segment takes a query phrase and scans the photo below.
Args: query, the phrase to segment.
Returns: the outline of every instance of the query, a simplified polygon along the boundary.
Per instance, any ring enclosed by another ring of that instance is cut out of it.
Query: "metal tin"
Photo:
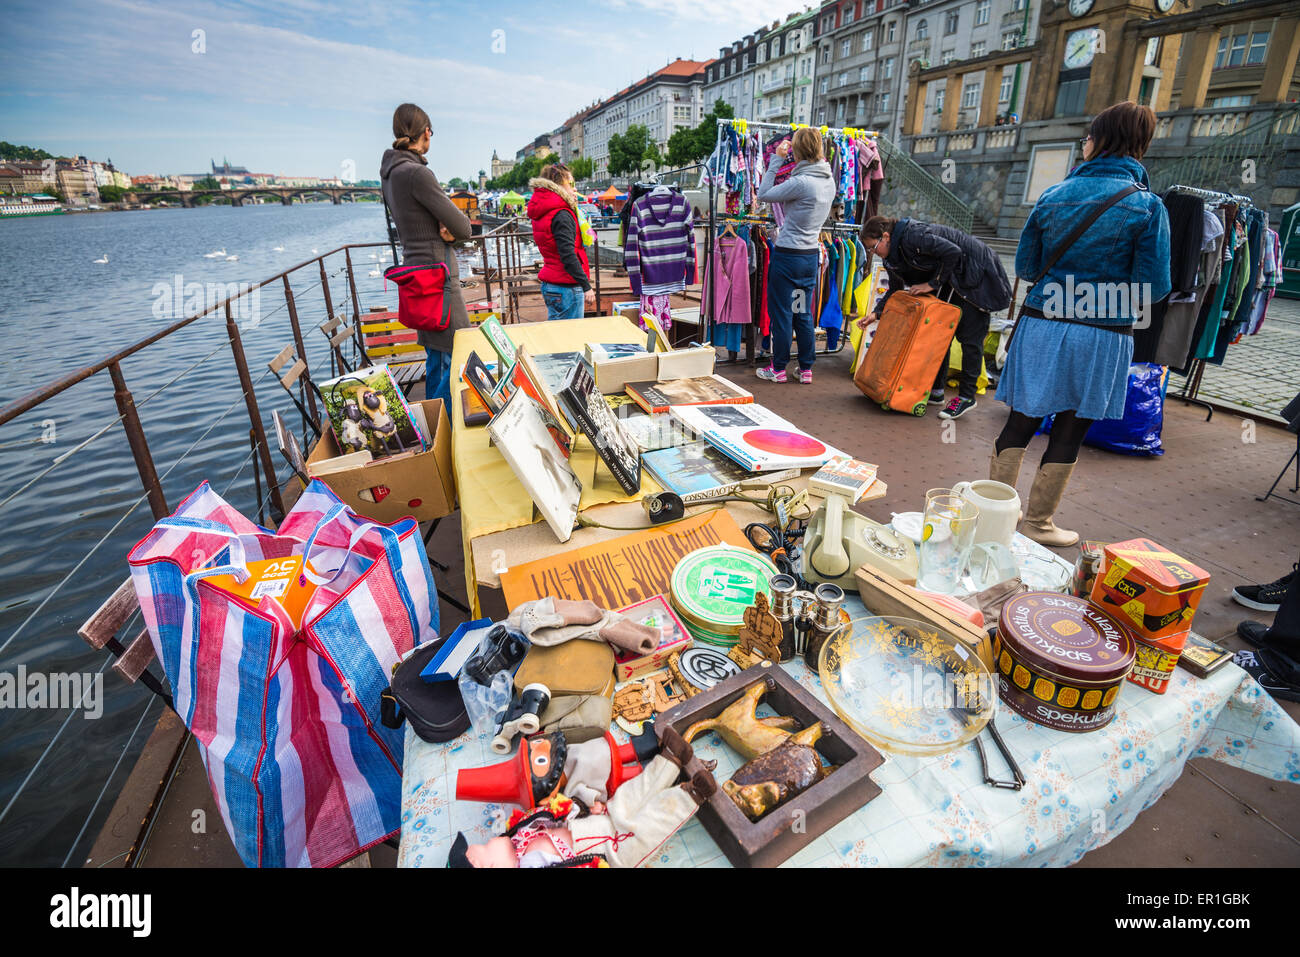
[[[1155,640],[1137,636],[1135,665],[1127,680],[1158,694],[1165,694],[1169,681],[1186,645],[1191,629],[1165,639]]]
[[[1051,592],[1029,592],[1006,602],[1000,615],[994,652],[1000,695],[1007,705],[1027,719],[1062,731],[1081,732],[1102,728],[1114,718],[1114,702],[1135,661],[1135,641],[1125,626],[1113,616],[1086,600]]]
[[[1094,582],[1090,595],[1092,601],[1106,610],[1112,612],[1140,638],[1156,642],[1187,632],[1210,577],[1208,572],[1148,539],[1135,539],[1105,546],[1105,569]]]
[[[754,604],[758,591],[771,595],[770,580],[779,573],[770,560],[757,552],[723,544],[702,548],[688,554],[677,563],[670,580],[671,601],[688,628],[726,638],[737,634],[744,621],[744,612]]]

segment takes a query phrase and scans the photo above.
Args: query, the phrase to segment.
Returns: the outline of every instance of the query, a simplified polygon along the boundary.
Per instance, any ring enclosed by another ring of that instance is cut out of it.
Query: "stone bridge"
[[[196,189],[188,191],[174,190],[135,190],[125,194],[124,199],[128,202],[142,203],[160,201],[176,202],[186,208],[221,199],[228,199],[233,206],[241,206],[255,197],[275,197],[284,205],[292,205],[295,198],[302,202],[307,196],[318,195],[329,197],[333,204],[338,205],[345,201],[356,201],[357,197],[368,196],[378,198],[381,192],[379,187],[348,186],[344,187],[254,187],[229,189]]]

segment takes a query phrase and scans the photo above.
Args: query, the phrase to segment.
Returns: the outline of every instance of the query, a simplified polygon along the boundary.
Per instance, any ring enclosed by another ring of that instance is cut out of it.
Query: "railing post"
[[[344,249],[345,255],[347,273],[350,292],[354,313],[354,319],[359,331],[360,308],[353,266],[350,254],[350,250]]]
[[[115,390],[114,397],[119,412],[123,418],[124,429],[144,488],[147,494],[155,518],[160,519],[170,514],[143,430],[131,392],[127,388],[118,362],[112,362],[109,367],[110,376]]]
[[[310,375],[310,368],[296,308],[296,304],[287,273],[282,276],[287,307],[299,359],[303,361],[306,367],[307,376],[299,379],[299,385],[300,395],[305,393],[307,405],[313,418],[319,420],[319,414],[313,389],[309,387]]]
[[[238,328],[234,320],[229,300],[225,305],[227,331],[253,431],[255,435],[263,469],[266,474],[272,502],[280,517],[284,516],[285,510],[281,496],[252,381],[248,370],[246,358]]]

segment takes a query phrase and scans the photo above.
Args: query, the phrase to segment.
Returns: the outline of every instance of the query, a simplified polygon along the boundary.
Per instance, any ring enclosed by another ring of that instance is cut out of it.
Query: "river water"
[[[0,429],[0,450],[7,465],[0,476],[0,773],[0,865],[80,866],[163,706],[143,685],[129,685],[111,671],[107,654],[91,650],[76,630],[127,576],[126,554],[153,523],[120,423],[108,374],[100,372]],[[385,235],[382,206],[360,203],[166,209],[4,220],[0,226],[0,323],[7,336],[0,358],[0,405],[135,342],[190,313],[198,295],[223,297],[240,283],[251,284],[346,243],[383,242]],[[257,512],[249,452],[249,425],[222,315],[213,314],[122,362],[171,509],[205,479],[255,521]],[[269,421],[273,409],[298,422],[288,395],[267,372],[267,361],[293,340],[281,283],[262,289],[256,309],[237,316],[276,466],[285,474]],[[291,279],[312,372],[320,380],[328,375],[328,353],[318,325],[327,318],[319,270],[313,265]],[[361,308],[395,304],[395,292],[380,278],[382,248],[352,251]],[[40,700],[30,674],[92,675],[102,670],[102,695],[92,680],[70,701]],[[351,304],[341,253],[326,263],[335,311]],[[21,666],[29,681],[14,693]]]

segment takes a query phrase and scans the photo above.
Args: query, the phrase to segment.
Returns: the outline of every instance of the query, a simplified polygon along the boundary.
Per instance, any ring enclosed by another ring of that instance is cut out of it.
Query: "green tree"
[[[469,188],[469,184],[463,179],[459,177],[454,177],[447,182],[447,184],[450,188],[463,190]]]
[[[541,164],[542,167],[559,163],[561,158],[557,153],[551,153],[542,159]]]
[[[712,152],[716,144],[717,132],[717,119],[734,119],[734,108],[724,100],[717,100],[698,126],[691,129],[680,129],[673,133],[668,142],[668,164],[674,167],[686,166],[707,158]]]
[[[216,177],[208,176],[193,182],[193,188],[201,190],[219,190],[221,186]]]
[[[122,187],[111,185],[106,185],[98,188],[101,201],[109,203],[114,203],[121,202],[125,194],[131,190]]]
[[[639,172],[644,162],[651,157],[652,148],[654,157],[658,157],[658,151],[651,140],[647,126],[633,123],[623,134],[615,134],[610,137],[607,145],[609,156],[608,170],[613,176]]]
[[[594,173],[594,160],[584,157],[577,157],[568,164],[570,169],[574,176],[576,181],[583,181],[591,178]]]
[[[51,154],[41,149],[11,144],[0,140],[0,158],[16,161],[38,161],[55,158]]]

